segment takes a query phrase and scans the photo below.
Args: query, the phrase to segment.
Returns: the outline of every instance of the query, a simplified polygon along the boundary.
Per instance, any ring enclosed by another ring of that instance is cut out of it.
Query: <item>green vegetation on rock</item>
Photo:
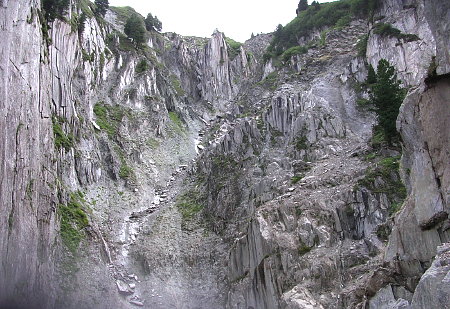
[[[398,137],[398,133],[396,129],[396,119],[397,119],[400,107],[406,94],[405,90],[400,86],[401,82],[397,78],[394,67],[390,65],[388,61],[384,59],[381,59],[378,64],[376,78],[371,78],[377,81],[371,85],[371,89],[370,104],[372,104],[377,115],[379,126],[383,129],[385,138],[390,145],[393,139]]]
[[[364,178],[360,179],[358,182],[358,186],[364,187],[375,193],[385,193],[391,204],[390,214],[396,212],[401,204],[402,204],[407,195],[406,188],[400,178],[399,173],[399,164],[400,156],[395,156],[384,158],[373,164],[372,167],[369,167]]]
[[[96,14],[101,15],[99,16],[104,17],[106,13],[108,8],[109,8],[109,1],[107,0],[95,0],[96,10],[95,9]]]
[[[142,73],[148,70],[149,68],[149,66],[146,60],[144,59],[140,60],[136,66],[135,71],[137,74]]]
[[[138,47],[142,45],[145,41],[146,31],[143,18],[140,15],[136,14],[132,14],[127,20],[125,24],[124,31],[125,33]]]
[[[230,38],[226,37],[225,36],[225,41],[228,47],[229,47],[228,50],[230,60],[232,60],[240,53],[240,49],[242,45],[241,43],[237,42]]]
[[[328,27],[342,27],[350,23],[350,21],[358,17],[365,17],[369,16],[376,6],[378,1],[376,0],[342,0],[333,2],[314,5],[302,9],[297,11],[298,16],[285,26],[278,25],[272,41],[267,50],[265,59],[279,56],[292,47],[298,46],[299,38],[308,36],[314,29],[319,30]]]
[[[110,9],[116,14],[117,18],[117,20],[123,23],[127,23],[126,22],[133,14],[137,14],[137,13],[133,8],[129,6],[121,7],[117,7],[111,6]]]
[[[177,201],[176,206],[179,210],[182,216],[183,220],[189,220],[193,218],[198,213],[203,210],[203,205],[201,195],[198,191],[194,190],[190,190],[178,197]]]
[[[44,12],[44,16],[48,22],[51,22],[57,18],[62,18],[67,11],[69,7],[70,3],[70,0],[44,0],[41,2],[41,6]]]
[[[63,129],[62,127],[65,121],[62,117],[53,116],[52,119],[52,123],[54,138],[55,147],[58,149],[63,148],[67,151],[71,148],[73,147],[74,142],[74,138],[72,134],[66,134]]]
[[[70,197],[68,203],[59,205],[58,212],[60,219],[60,232],[63,243],[72,254],[76,254],[80,243],[84,236],[84,230],[89,224],[88,218],[86,214],[86,202],[83,195],[79,190],[70,194]]]
[[[374,26],[373,33],[376,34],[383,36],[388,36],[395,37],[399,39],[403,39],[408,42],[419,40],[418,36],[414,34],[405,34],[403,33],[398,29],[394,27],[390,24],[384,23],[379,23]]]
[[[170,74],[170,80],[173,87],[176,92],[179,96],[184,96],[185,94],[185,93],[184,89],[183,89],[180,81],[176,75],[172,74],[171,76]]]
[[[145,26],[147,31],[155,31],[160,32],[162,29],[162,25],[161,21],[156,17],[158,16],[154,16],[150,13],[149,12],[145,20]]]
[[[107,105],[103,102],[99,102],[94,106],[93,110],[96,117],[96,122],[100,128],[102,130],[106,132],[110,138],[115,138],[118,132],[121,123],[124,117],[130,113],[123,107],[119,105]]]
[[[259,85],[269,89],[273,91],[274,90],[277,88],[278,84],[278,77],[279,79],[278,72],[276,72],[276,71],[269,74],[261,81],[257,83]]]

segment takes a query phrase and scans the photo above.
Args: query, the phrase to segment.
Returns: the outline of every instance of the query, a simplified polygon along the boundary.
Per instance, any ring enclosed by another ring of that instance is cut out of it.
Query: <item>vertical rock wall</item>
[[[51,116],[51,96],[46,86],[49,82],[48,67],[44,64],[45,60],[41,31],[36,9],[40,6],[39,1],[3,1],[0,5],[0,35],[2,39],[0,50],[0,133],[2,137],[0,141],[0,175],[1,179],[0,198],[0,308],[5,304],[21,306],[51,307],[51,300],[54,296],[54,287],[52,281],[55,257],[55,238],[58,226],[55,213],[57,202],[55,187],[56,169]]]

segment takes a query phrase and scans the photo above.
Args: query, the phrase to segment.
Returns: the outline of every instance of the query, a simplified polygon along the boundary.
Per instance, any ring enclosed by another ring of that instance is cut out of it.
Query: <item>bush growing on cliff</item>
[[[149,12],[145,20],[145,26],[147,31],[155,31],[160,32],[162,29],[162,25],[161,21],[156,17],[158,16],[154,16],[150,13]]]
[[[145,31],[144,22],[141,17],[140,18],[137,14],[133,14],[130,18],[128,18],[126,23],[124,29],[125,34],[134,41],[137,46],[139,46],[143,43],[145,42]]]
[[[146,60],[144,59],[142,59],[136,66],[135,71],[137,74],[147,71],[149,68],[149,66]]]
[[[63,16],[66,12],[69,7],[70,3],[70,0],[43,0],[41,4],[41,6],[45,13],[44,14],[47,21],[50,22],[54,21],[55,19]]]
[[[106,13],[108,8],[109,8],[109,1],[107,0],[95,0],[96,8],[96,13],[100,15],[102,17],[104,17]]]
[[[418,36],[414,34],[407,34],[403,33],[398,29],[394,27],[390,24],[383,23],[379,23],[374,26],[373,33],[376,34],[383,36],[388,36],[395,37],[399,39],[403,39],[408,42],[419,40]]]
[[[229,56],[230,60],[232,60],[239,54],[240,50],[240,48],[242,44],[230,38],[226,37],[225,36],[225,41],[228,47]]]

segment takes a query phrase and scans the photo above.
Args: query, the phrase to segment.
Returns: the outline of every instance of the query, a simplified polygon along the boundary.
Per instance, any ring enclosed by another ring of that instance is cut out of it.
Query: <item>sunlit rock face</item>
[[[341,29],[317,29],[308,37],[298,38],[300,44],[311,44],[306,54],[295,55],[283,63],[262,60],[272,35],[258,35],[238,46],[216,30],[210,38],[183,37],[173,33],[149,33],[143,48],[137,49],[123,34],[124,20],[119,9],[108,10],[104,23],[88,16],[82,32],[70,22],[84,11],[73,6],[67,13],[66,21],[56,19],[46,34],[39,11],[40,1],[17,0],[0,2],[0,34],[3,39],[0,54],[0,150],[0,308],[225,308],[229,309],[322,308],[444,308],[447,302],[449,222],[449,134],[450,60],[448,50],[449,5],[444,1],[381,1],[372,22],[357,19]],[[366,80],[368,63],[375,67],[380,59],[388,59],[408,91],[396,122],[402,138],[401,147],[374,150],[372,136],[376,115],[356,103],[369,95],[360,85]],[[411,40],[374,34],[374,23],[388,23],[410,36]],[[358,56],[356,41],[368,33],[366,57]]]

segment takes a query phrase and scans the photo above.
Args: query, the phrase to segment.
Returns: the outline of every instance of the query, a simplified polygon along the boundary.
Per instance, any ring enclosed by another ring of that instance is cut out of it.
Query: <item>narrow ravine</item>
[[[199,290],[203,296],[192,296],[192,290],[196,289],[191,282],[196,280],[201,281],[207,268],[198,267],[197,263],[203,263],[202,258],[197,256],[208,252],[200,252],[198,248],[208,237],[208,232],[203,229],[201,233],[197,231],[185,231],[183,227],[183,221],[176,206],[177,197],[190,181],[190,171],[195,164],[196,157],[205,149],[202,143],[206,131],[212,126],[208,123],[205,127],[199,130],[197,137],[193,139],[196,155],[192,160],[190,165],[184,164],[178,166],[171,174],[165,185],[156,189],[151,205],[130,212],[124,217],[120,234],[120,252],[110,266],[112,275],[116,281],[117,291],[132,307],[161,308],[193,308],[190,304],[197,302],[200,306],[202,297],[211,298],[211,289]],[[149,246],[153,248],[145,251],[152,261],[148,261],[143,255],[144,250],[138,249]],[[186,271],[186,261],[192,267],[198,269],[194,272]],[[149,263],[156,266],[150,268]],[[210,280],[216,281],[214,277]],[[218,285],[217,281],[212,283]],[[152,255],[151,251],[157,254]],[[217,121],[222,121],[219,117]]]

